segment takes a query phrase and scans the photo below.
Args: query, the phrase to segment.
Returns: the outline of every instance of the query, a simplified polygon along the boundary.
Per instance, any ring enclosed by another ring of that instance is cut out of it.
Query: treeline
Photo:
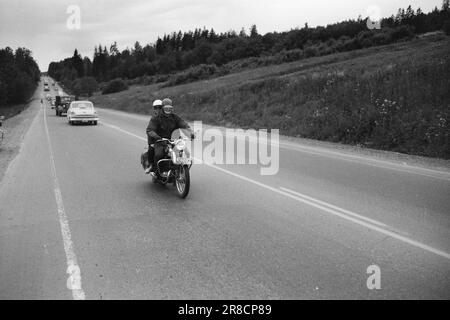
[[[25,103],[32,95],[36,88],[40,78],[40,70],[35,60],[33,59],[31,51],[25,48],[19,48],[14,51],[9,47],[0,50],[0,107],[3,107],[7,105]]]
[[[368,30],[367,19],[350,20],[321,27],[310,28],[307,24],[302,28],[284,32],[272,32],[261,36],[254,24],[247,33],[243,28],[239,33],[232,31],[218,34],[214,30],[202,29],[186,32],[176,32],[157,39],[156,43],[143,46],[137,41],[132,49],[119,50],[116,42],[109,47],[99,45],[95,47],[92,61],[87,57],[81,58],[76,49],[73,57],[49,65],[48,74],[72,88],[81,82],[77,79],[88,77],[94,86],[91,76],[98,82],[104,82],[119,78],[129,79],[154,77],[148,81],[153,82],[170,80],[166,77],[157,76],[187,70],[176,79],[172,79],[171,83],[178,83],[210,76],[214,74],[224,74],[230,71],[230,66],[237,60],[248,58],[257,58],[260,64],[279,63],[311,57],[387,44],[412,37],[417,34],[440,30],[450,31],[450,0],[444,0],[441,10],[437,8],[426,14],[420,8],[415,10],[410,6],[406,9],[399,9],[397,14],[381,20],[381,29]]]

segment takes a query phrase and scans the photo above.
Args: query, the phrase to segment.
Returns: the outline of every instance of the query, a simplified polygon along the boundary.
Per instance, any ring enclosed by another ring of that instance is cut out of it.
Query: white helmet
[[[161,100],[154,100],[153,104],[153,108],[159,107],[160,108],[161,108],[163,103],[162,102]]]

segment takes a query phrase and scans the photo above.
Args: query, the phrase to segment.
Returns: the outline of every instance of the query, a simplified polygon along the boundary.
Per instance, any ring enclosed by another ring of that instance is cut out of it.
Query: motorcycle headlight
[[[178,148],[176,149],[183,150],[186,148],[186,142],[184,140],[180,140],[177,144],[176,146]]]

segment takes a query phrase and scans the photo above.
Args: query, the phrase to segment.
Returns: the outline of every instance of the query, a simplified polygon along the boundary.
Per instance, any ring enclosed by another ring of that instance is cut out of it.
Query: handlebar
[[[156,140],[155,143],[166,142],[166,141],[169,142],[174,142],[172,140],[165,138],[161,138],[163,139]]]
[[[173,139],[162,138],[158,140],[155,141],[155,143],[167,142],[174,143],[175,141],[176,140],[182,139],[185,140],[189,139],[186,137],[181,137],[181,135],[178,139],[175,139],[171,140]],[[191,140],[193,140],[192,138]]]

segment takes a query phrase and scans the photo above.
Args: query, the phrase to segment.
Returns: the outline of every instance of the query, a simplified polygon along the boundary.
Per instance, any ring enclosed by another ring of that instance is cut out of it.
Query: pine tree
[[[84,75],[83,61],[80,54],[78,52],[76,48],[75,50],[72,59],[72,65],[75,70],[76,70],[78,77],[83,77]]]
[[[140,41],[136,41],[134,45],[133,53],[136,57],[141,58],[142,54],[142,51],[143,49],[139,42]]]
[[[177,33],[176,40],[176,51],[181,51],[182,49],[182,41],[183,35],[181,31],[181,30]]]
[[[207,40],[208,40],[209,34],[209,32],[204,26],[203,29],[201,33],[201,38]]]
[[[156,42],[156,53],[157,55],[161,55],[164,54],[164,44],[162,39],[158,37],[157,41]]]
[[[415,15],[414,11],[411,6],[412,5],[409,5],[406,11],[405,16],[406,20],[410,21]]]
[[[443,0],[442,9],[442,11],[446,12],[450,12],[450,0]]]
[[[215,42],[217,42],[218,38],[218,37],[213,28],[212,27],[209,33],[209,40],[214,43]]]
[[[112,45],[111,43],[110,50],[110,55],[112,56],[116,56],[120,53],[119,52],[117,45],[117,42],[115,41]]]
[[[259,35],[257,29],[256,25],[254,24],[253,24],[250,29],[250,37],[253,38],[257,37]]]

